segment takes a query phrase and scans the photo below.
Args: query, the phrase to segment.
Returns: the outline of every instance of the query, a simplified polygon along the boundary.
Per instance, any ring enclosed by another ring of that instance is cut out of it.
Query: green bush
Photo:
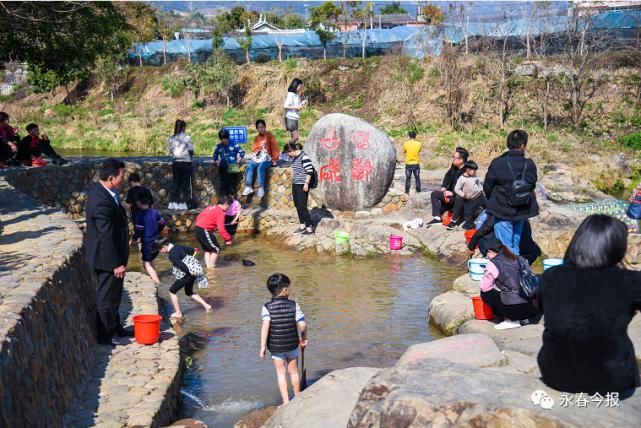
[[[179,97],[183,92],[185,88],[185,83],[183,79],[178,79],[169,77],[165,77],[161,82],[161,85],[163,89],[170,97],[175,98]]]
[[[626,147],[631,148],[637,150],[641,150],[641,131],[636,131],[629,134],[623,136],[619,138],[619,142]]]

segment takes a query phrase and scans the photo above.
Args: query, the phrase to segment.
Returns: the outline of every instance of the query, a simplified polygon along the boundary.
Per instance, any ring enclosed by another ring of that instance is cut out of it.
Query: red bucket
[[[470,229],[465,231],[464,234],[466,242],[466,244],[469,244],[476,231],[475,227],[474,229]]]
[[[492,311],[490,306],[485,303],[480,296],[473,296],[472,299],[473,306],[475,318],[478,320],[490,320],[494,318],[494,315]]]
[[[453,215],[452,211],[445,211],[442,216],[442,223],[444,226],[448,226],[451,223]]]
[[[140,344],[149,345],[154,344],[158,341],[160,333],[160,322],[162,317],[158,315],[137,315],[133,317],[134,327],[134,334],[136,341]]]

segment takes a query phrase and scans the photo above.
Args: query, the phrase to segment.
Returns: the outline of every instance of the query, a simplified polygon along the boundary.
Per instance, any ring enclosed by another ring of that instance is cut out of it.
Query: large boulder
[[[361,393],[348,424],[349,428],[372,427],[443,427],[447,426],[484,427],[536,427],[587,426],[610,427],[636,425],[641,419],[641,390],[625,401],[621,401],[619,407],[596,406],[589,398],[585,407],[574,404],[564,406],[561,393],[546,386],[536,377],[493,368],[481,368],[440,359],[422,359],[413,364],[404,364],[382,370],[370,380]],[[552,399],[552,408],[547,410],[532,402],[533,391],[541,390]]]
[[[323,117],[313,126],[305,143],[305,151],[312,159],[318,171],[319,181],[317,192],[322,195],[328,207],[344,211],[357,211],[373,207],[381,201],[387,192],[393,179],[396,160],[396,153],[390,138],[383,132],[361,119],[340,113],[333,113]]]
[[[419,361],[426,359],[446,359],[453,362],[470,365],[477,367],[489,367],[503,365],[506,361],[506,357],[498,348],[495,343],[490,337],[480,334],[463,334],[425,343],[418,344],[410,346],[401,357],[396,365],[398,367],[409,364],[415,364]],[[474,353],[469,351],[474,349]]]
[[[359,394],[363,387],[380,369],[361,367],[356,367],[333,371],[304,391],[288,404],[280,407],[265,424],[265,428],[292,427],[320,428],[331,427],[345,427],[358,398]]]
[[[472,301],[470,297],[455,291],[449,291],[432,299],[429,305],[428,312],[429,322],[436,326],[447,336],[455,334],[458,328],[467,321],[472,320],[474,316]]]

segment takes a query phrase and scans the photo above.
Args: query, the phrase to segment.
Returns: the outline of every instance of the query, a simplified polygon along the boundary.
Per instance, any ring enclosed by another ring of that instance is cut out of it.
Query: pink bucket
[[[389,239],[390,243],[389,241],[390,250],[400,250],[402,249],[403,241],[403,237],[398,235],[391,235]]]

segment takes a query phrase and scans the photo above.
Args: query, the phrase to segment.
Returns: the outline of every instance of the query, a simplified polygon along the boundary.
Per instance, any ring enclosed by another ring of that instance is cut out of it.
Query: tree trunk
[[[326,60],[327,58],[326,51],[327,53],[326,47],[323,47],[323,59]]]
[[[528,32],[526,36],[526,58],[529,59],[530,59],[531,55],[531,46],[530,37],[530,33]]]
[[[578,77],[572,76],[571,81],[572,86],[571,93],[572,115],[572,120],[574,127],[578,126],[580,118],[579,105],[579,98],[580,88],[578,80]]]
[[[142,56],[140,51],[139,54],[139,66],[143,67],[141,66],[143,66]]]
[[[165,65],[167,64],[166,51],[166,42],[167,41],[163,40],[163,64]]]
[[[363,32],[362,39],[362,58],[365,58],[366,56],[366,32]]]
[[[246,50],[246,63],[249,64],[250,64],[250,55],[249,50]]]
[[[279,62],[282,62],[282,44],[279,44],[277,45],[278,49],[278,58]]]
[[[549,79],[546,79],[546,87],[545,94],[543,102],[543,115],[544,127],[544,131],[548,131],[548,101],[550,90],[550,83]]]

